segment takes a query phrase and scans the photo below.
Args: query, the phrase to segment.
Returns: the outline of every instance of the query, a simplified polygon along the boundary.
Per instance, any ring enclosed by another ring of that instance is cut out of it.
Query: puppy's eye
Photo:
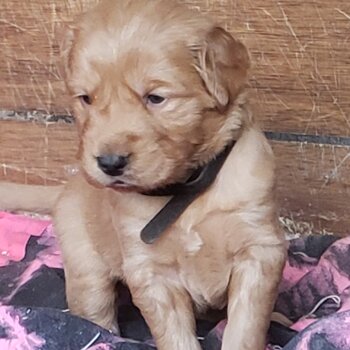
[[[150,94],[146,96],[147,100],[147,102],[155,105],[158,105],[165,101],[165,98],[161,96],[153,94]]]
[[[88,95],[82,95],[78,96],[78,97],[83,104],[91,105],[92,103],[92,98]]]

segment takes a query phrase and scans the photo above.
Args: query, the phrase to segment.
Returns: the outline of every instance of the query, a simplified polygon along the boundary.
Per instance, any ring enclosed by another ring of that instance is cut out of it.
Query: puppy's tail
[[[58,198],[63,189],[63,185],[53,186],[46,186],[26,185],[4,182],[0,182],[0,210],[17,211],[17,210],[33,212],[44,214],[51,213]]]

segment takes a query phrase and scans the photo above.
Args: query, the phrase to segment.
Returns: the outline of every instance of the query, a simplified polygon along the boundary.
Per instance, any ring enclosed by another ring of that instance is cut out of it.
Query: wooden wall
[[[210,13],[249,47],[253,63],[250,82],[252,96],[258,118],[271,140],[278,162],[278,192],[282,215],[292,218],[294,222],[305,221],[317,231],[345,234],[349,232],[350,214],[348,203],[350,196],[350,0],[306,0],[302,1],[282,0],[185,0],[190,5]],[[8,0],[0,3],[0,179],[22,182],[53,184],[64,181],[70,166],[75,163],[76,142],[74,125],[69,117],[69,104],[59,72],[59,43],[62,37],[63,24],[69,22],[76,14],[93,5],[97,0]]]

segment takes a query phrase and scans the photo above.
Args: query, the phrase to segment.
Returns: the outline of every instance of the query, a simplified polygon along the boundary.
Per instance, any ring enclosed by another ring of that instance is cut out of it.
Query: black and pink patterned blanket
[[[155,349],[150,333],[138,310],[132,304],[127,289],[121,285],[121,303],[119,307],[119,322],[122,336],[117,336],[85,320],[71,315],[67,309],[64,292],[64,276],[59,252],[50,221],[42,220],[0,212],[0,350],[106,350],[110,349],[137,350]],[[343,350],[350,349],[350,237],[341,239],[331,236],[314,236],[290,240],[289,256],[284,273],[275,310],[294,322],[289,328],[272,321],[270,329],[267,350]],[[197,320],[198,337],[201,341],[203,350],[219,350],[226,320],[215,322]]]

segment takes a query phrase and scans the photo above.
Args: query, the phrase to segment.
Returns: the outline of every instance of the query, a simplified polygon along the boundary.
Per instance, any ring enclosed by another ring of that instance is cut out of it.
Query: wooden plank
[[[76,130],[74,124],[58,123],[49,123],[45,124],[41,123],[27,122],[0,121],[0,180],[4,180],[22,183],[51,184],[55,184],[60,183],[65,180],[71,168],[76,162],[77,143],[76,140]]]
[[[299,143],[272,142],[277,162],[277,192],[281,215],[291,218],[295,222],[307,222],[312,229],[317,232],[329,232],[344,235],[349,234],[350,220],[349,200],[350,196],[350,147]]]
[[[326,231],[344,235],[348,233],[350,225],[350,212],[348,204],[350,196],[350,147],[328,146],[323,146],[312,144],[277,142],[272,142],[277,161],[277,174],[278,178],[277,191],[280,206],[281,214],[293,219],[293,222],[306,221],[309,227],[315,231]],[[1,121],[0,126],[0,181],[5,180],[26,183],[52,184],[64,182],[67,176],[67,169],[76,163],[75,158],[77,147],[75,127],[71,124],[58,123],[44,125],[40,123]]]
[[[350,63],[350,2],[345,0],[331,0],[327,1],[317,0],[294,1],[256,0],[252,1],[240,0],[207,0],[185,0],[190,4],[199,7],[202,11],[210,13],[226,24],[227,28],[238,35],[247,45],[252,55],[253,68],[250,82],[264,129],[315,134],[350,135],[350,101],[349,97],[350,83],[348,67]]]
[[[349,38],[350,26],[350,0],[332,0],[328,1],[316,0],[294,1],[256,0],[252,1],[240,0],[185,0],[189,5],[211,14],[245,42],[251,51],[253,66],[250,83],[264,129],[315,134],[350,135],[350,101],[349,97],[350,85],[350,42]],[[0,109],[5,109],[21,111],[34,109],[60,113],[65,113],[69,111],[67,99],[63,93],[64,89],[57,67],[59,42],[62,38],[58,34],[63,23],[69,22],[78,13],[92,6],[98,0],[33,0],[29,1],[9,0],[0,2],[0,49]]]
[[[0,108],[19,111],[36,109],[51,112],[69,113],[69,109],[64,85],[58,69],[60,59],[59,50],[59,45],[62,39],[65,24],[69,23],[74,17],[97,2],[92,0],[33,0],[29,1],[15,0],[0,1],[0,35],[2,39],[0,43],[0,99]]]

